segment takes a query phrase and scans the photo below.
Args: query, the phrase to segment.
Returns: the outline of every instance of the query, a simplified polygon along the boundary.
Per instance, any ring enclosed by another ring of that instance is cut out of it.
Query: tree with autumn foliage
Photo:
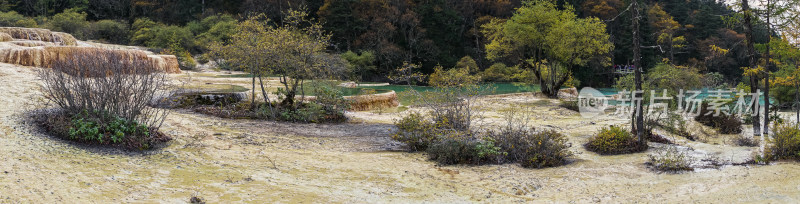
[[[526,66],[533,72],[541,87],[542,93],[549,97],[557,97],[558,91],[571,76],[574,67],[586,65],[589,61],[596,60],[607,64],[610,58],[605,55],[613,49],[613,45],[609,41],[609,36],[606,32],[605,25],[598,18],[578,18],[572,6],[565,5],[563,9],[558,9],[556,5],[549,1],[531,1],[523,4],[510,19],[502,20],[494,20],[488,24],[484,25],[484,33],[492,42],[486,46],[487,58],[491,60],[501,60],[505,59]]]
[[[678,31],[683,27],[666,12],[662,8],[657,2],[647,12],[649,24],[657,31],[653,34],[657,36],[658,49],[663,53],[667,53],[667,58],[670,64],[674,64],[676,50],[679,50],[686,46],[686,39],[682,36],[676,36]]]
[[[258,15],[250,18],[237,26],[237,31],[226,45],[213,46],[212,50],[225,61],[248,70],[254,75],[253,81],[254,87],[256,75],[261,83],[263,77],[270,75],[278,75],[283,87],[279,88],[280,106],[286,108],[297,108],[295,96],[304,95],[303,84],[307,80],[335,75],[345,69],[345,61],[330,58],[338,58],[338,55],[331,55],[326,53],[326,47],[329,43],[330,35],[322,29],[321,25],[309,17],[307,13],[303,11],[290,10],[284,20],[282,25],[271,25],[264,15]],[[265,101],[269,102],[264,84],[260,83],[261,89]]]

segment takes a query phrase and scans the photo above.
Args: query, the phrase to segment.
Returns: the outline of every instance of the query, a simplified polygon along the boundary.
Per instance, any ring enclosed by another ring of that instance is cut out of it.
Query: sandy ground
[[[399,151],[399,144],[389,138],[390,122],[404,113],[350,113],[353,122],[333,125],[292,124],[247,120],[228,120],[198,114],[183,110],[171,114],[162,130],[174,138],[167,148],[145,153],[127,153],[109,149],[86,147],[50,137],[27,124],[24,115],[39,93],[34,68],[0,64],[0,157],[0,203],[57,203],[159,202],[181,203],[196,195],[212,203],[228,202],[259,203],[385,203],[392,202],[503,203],[514,202],[557,203],[620,202],[695,202],[708,203],[772,202],[791,203],[800,201],[800,165],[796,163],[781,163],[764,166],[724,166],[718,169],[705,169],[679,174],[667,174],[651,172],[644,164],[650,152],[616,156],[601,156],[584,150],[580,145],[602,126],[626,123],[623,119],[608,117],[589,120],[557,106],[555,101],[536,99],[526,95],[487,97],[481,101],[491,105],[486,116],[488,122],[499,120],[498,110],[512,106],[534,107],[535,116],[531,121],[535,126],[557,129],[568,135],[575,155],[571,164],[562,167],[542,169],[525,169],[516,164],[476,166],[440,166],[426,159],[424,154]],[[724,163],[740,162],[748,159],[755,148],[738,147],[727,144],[726,135],[707,135],[706,143],[675,139],[679,144],[692,149],[693,157],[714,159]]]

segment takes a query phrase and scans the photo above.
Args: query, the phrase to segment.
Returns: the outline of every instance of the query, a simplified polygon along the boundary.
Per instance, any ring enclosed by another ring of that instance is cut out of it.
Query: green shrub
[[[480,80],[479,76],[470,75],[470,70],[467,68],[453,68],[445,70],[440,66],[436,66],[433,73],[429,76],[428,83],[433,86],[440,87],[452,87],[465,85],[470,84],[474,84]]]
[[[157,26],[152,28],[152,38],[148,39],[145,43],[148,47],[161,48],[167,48],[174,49],[173,44],[177,44],[186,50],[190,50],[193,45],[193,39],[194,37],[191,32],[187,29],[182,27],[176,26]]]
[[[579,111],[578,101],[576,100],[560,100],[559,106],[573,111]]]
[[[394,122],[397,129],[392,138],[403,143],[407,144],[412,151],[425,151],[428,147],[439,139],[438,137],[440,132],[432,122],[427,120],[421,113],[414,112]]]
[[[766,159],[770,160],[791,159],[800,159],[800,128],[797,127],[797,125],[788,123],[784,123],[780,124],[777,124],[773,129],[772,139],[767,140],[767,146],[765,152]]]
[[[200,51],[206,51],[210,48],[208,46],[215,42],[219,42],[220,43],[229,41],[234,32],[238,22],[229,15],[215,15],[207,17],[200,22],[194,21],[194,23],[187,24],[186,28],[196,35],[194,43]]]
[[[80,39],[86,39],[87,36],[83,33],[90,24],[86,19],[87,14],[84,12],[78,12],[78,9],[67,9],[62,12],[51,17],[47,24],[49,28],[53,30],[58,31],[69,33]]]
[[[567,139],[564,135],[553,130],[537,131],[530,129],[507,129],[496,133],[490,133],[491,136],[503,150],[508,152],[507,160],[511,162],[519,162],[523,167],[530,168],[538,168],[553,167],[563,165],[568,162],[567,158],[573,154],[568,149]]]
[[[154,34],[153,29],[156,27],[161,25],[153,21],[148,18],[137,18],[131,26],[131,31],[133,34],[130,39],[131,43],[138,45],[145,45],[147,40],[153,38]]]
[[[323,121],[336,122],[341,122],[346,120],[346,115],[345,117],[344,112],[350,108],[350,101],[344,98],[342,91],[334,86],[334,85],[323,83],[321,84],[314,84],[314,92],[316,96],[316,99],[313,103],[320,105],[324,114]]]
[[[117,44],[128,44],[128,36],[130,31],[127,24],[123,22],[111,20],[101,20],[96,22],[91,25],[93,34],[91,38],[96,39],[107,42]]]
[[[348,51],[340,55],[344,59],[348,62],[348,73],[350,73],[350,79],[352,80],[359,81],[364,80],[364,77],[374,73],[377,68],[374,64],[377,57],[372,52],[368,51],[361,51],[360,55],[352,51]]]
[[[476,74],[480,69],[476,62],[472,57],[468,56],[464,56],[457,62],[455,68],[464,69],[469,70],[467,71],[471,74]]]
[[[457,137],[447,137],[432,144],[426,151],[430,159],[439,163],[447,165],[458,164],[472,164],[495,163],[499,163],[507,153],[502,151],[500,147],[496,146],[491,139],[482,140],[455,136]]]
[[[175,55],[178,60],[179,64],[179,68],[183,70],[190,70],[194,69],[197,65],[197,63],[188,51],[180,50],[176,52],[171,52],[169,53]]]
[[[516,77],[522,73],[518,66],[513,66],[509,67],[502,63],[495,63],[485,70],[479,74],[484,81],[497,82],[510,82],[515,81]]]
[[[131,149],[142,150],[150,149],[154,147],[170,140],[170,138],[144,125],[131,121],[106,113],[95,111],[85,111],[73,114],[64,112],[60,112],[47,115],[43,115],[38,119],[40,124],[44,126],[49,131],[59,137],[80,142],[92,144],[116,145]]]
[[[467,129],[457,129],[453,128],[445,122],[434,122],[434,116],[417,113],[412,113],[395,122],[397,129],[392,138],[406,144],[413,151],[426,151],[430,159],[443,164],[475,164],[513,162],[519,162],[523,167],[532,168],[542,168],[562,165],[568,162],[567,158],[573,154],[568,149],[569,145],[565,136],[553,130],[536,131],[525,124],[526,118],[517,118],[514,111],[510,111],[511,115],[506,118],[509,124],[500,131],[473,132]]]
[[[667,89],[669,97],[677,95],[680,89],[686,90],[690,90],[702,87],[702,76],[696,69],[680,67],[668,64],[661,63],[650,69],[649,68],[644,78],[642,85],[642,90],[655,90],[657,95],[661,95],[661,90]],[[614,86],[618,90],[635,90],[634,75],[630,74],[617,79]],[[650,91],[645,91],[643,101],[650,101]]]
[[[649,160],[646,164],[658,171],[671,172],[688,171],[692,171],[693,169],[690,165],[691,163],[689,157],[685,153],[678,151],[676,147],[671,146],[666,148],[658,150],[653,154],[648,155]]]
[[[648,145],[639,143],[632,133],[618,126],[603,127],[598,134],[591,138],[589,142],[584,145],[586,149],[604,155],[621,154],[645,151]]]
[[[131,26],[131,31],[133,34],[130,41],[134,44],[147,46],[153,48],[169,49],[172,54],[181,57],[183,52],[189,52],[196,50],[194,42],[195,37],[189,28],[177,26],[169,26],[155,22],[146,18],[139,19],[136,19]]]
[[[15,11],[11,11],[7,12],[0,12],[0,26],[5,27],[23,27],[34,28],[38,26],[36,21],[34,19],[26,17],[20,14]]]

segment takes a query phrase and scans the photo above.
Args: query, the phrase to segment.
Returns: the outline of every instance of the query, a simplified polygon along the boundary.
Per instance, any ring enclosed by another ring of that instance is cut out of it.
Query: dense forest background
[[[178,50],[195,55],[205,53],[204,43],[228,39],[234,22],[262,12],[274,23],[279,23],[288,9],[306,9],[313,18],[323,23],[324,29],[333,35],[329,50],[336,53],[352,52],[358,53],[368,52],[375,57],[373,68],[363,75],[365,80],[385,80],[388,73],[405,62],[421,63],[423,72],[431,73],[435,66],[455,67],[464,56],[470,56],[482,71],[495,63],[486,59],[485,46],[489,42],[480,29],[493,19],[505,19],[511,17],[522,2],[518,0],[0,0],[0,26],[44,27],[72,33],[83,39],[96,39],[113,43],[140,45]],[[700,73],[719,72],[726,80],[737,81],[742,77],[742,67],[747,67],[745,39],[741,26],[726,19],[734,18],[736,14],[729,5],[714,0],[645,0],[639,2],[642,8],[643,67],[648,68],[665,61],[678,65],[696,68]],[[612,63],[588,63],[575,69],[573,75],[586,86],[611,86],[614,82],[613,65],[632,64],[631,14],[628,0],[560,0],[555,3],[560,7],[572,6],[580,18],[596,17],[604,22],[614,48],[608,55]],[[762,21],[756,21],[754,28],[755,43],[765,43],[769,39],[767,30]],[[712,49],[723,49],[729,52],[725,55],[720,55]],[[82,19],[87,22],[71,22]],[[664,36],[669,36],[669,40],[663,40]]]

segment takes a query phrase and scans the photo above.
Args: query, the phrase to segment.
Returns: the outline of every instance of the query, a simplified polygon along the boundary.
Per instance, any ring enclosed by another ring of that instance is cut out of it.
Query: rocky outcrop
[[[177,58],[173,55],[157,55],[150,52],[138,49],[125,49],[129,46],[114,46],[95,43],[83,43],[78,47],[78,41],[71,35],[66,33],[54,32],[46,29],[32,28],[8,27],[0,27],[0,62],[28,66],[51,68],[54,60],[70,56],[78,53],[83,54],[98,54],[105,53],[123,57],[123,59],[132,60],[147,60],[152,63],[153,69],[167,73],[181,73]]]
[[[178,64],[177,58],[172,55],[148,55],[147,52],[139,50],[114,50],[102,48],[90,47],[60,46],[42,46],[28,47],[18,46],[12,43],[5,42],[0,45],[0,62],[5,63],[37,67],[52,68],[53,61],[77,54],[87,54],[97,53],[95,54],[110,53],[120,56],[129,61],[138,60],[149,60],[153,65],[153,69],[167,73],[181,73]]]
[[[32,40],[48,42],[57,43],[61,45],[70,46],[77,46],[77,39],[73,36],[69,34],[60,32],[53,32],[47,29],[33,28],[11,27],[0,27],[0,32],[8,34],[13,38],[16,39]]]

